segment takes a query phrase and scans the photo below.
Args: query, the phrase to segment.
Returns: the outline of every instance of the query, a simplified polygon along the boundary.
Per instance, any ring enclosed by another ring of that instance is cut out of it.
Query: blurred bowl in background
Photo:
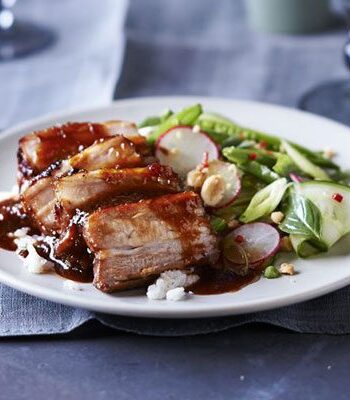
[[[253,29],[262,32],[299,34],[317,32],[326,30],[336,25],[339,21],[331,9],[331,4],[329,0],[246,0],[246,5],[248,20]]]

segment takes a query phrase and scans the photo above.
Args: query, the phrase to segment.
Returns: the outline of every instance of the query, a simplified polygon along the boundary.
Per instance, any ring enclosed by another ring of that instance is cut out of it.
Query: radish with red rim
[[[202,163],[204,157],[206,157],[209,163],[212,160],[219,158],[219,149],[215,142],[204,132],[195,130],[190,126],[183,126],[179,125],[171,128],[160,136],[157,141],[155,147],[156,148],[155,153],[161,164],[171,166],[176,173],[182,176],[186,176],[187,173],[195,168]]]
[[[266,223],[258,222],[243,225],[237,228],[226,236],[224,240],[224,255],[231,262],[238,265],[244,264],[246,256],[249,267],[255,267],[274,255],[278,251],[280,244],[280,236],[278,231],[272,226]],[[236,239],[237,237],[244,238],[238,243]],[[239,251],[233,251],[239,247]],[[233,250],[226,250],[230,248]]]

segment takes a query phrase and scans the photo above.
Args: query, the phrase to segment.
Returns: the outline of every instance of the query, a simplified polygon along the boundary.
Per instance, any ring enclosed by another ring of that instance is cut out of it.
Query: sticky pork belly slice
[[[89,248],[94,255],[94,285],[99,289],[105,292],[111,292],[122,289],[128,281],[132,285],[133,281],[159,275],[163,271],[175,269],[183,270],[193,266],[214,265],[218,259],[219,253],[216,235],[212,232],[209,221],[198,195],[193,192],[183,192],[178,194],[166,195],[153,199],[101,209],[93,213],[87,218],[83,231],[84,238]]]
[[[60,225],[56,215],[56,208],[55,208],[57,201],[53,183],[54,178],[49,176],[41,179],[37,181],[23,192],[21,196],[21,203],[26,214],[30,219],[33,225],[37,227],[43,233],[49,235],[56,234],[60,229]]]
[[[117,121],[111,121],[104,123],[73,122],[55,126],[28,134],[20,139],[18,152],[17,156],[18,160],[18,182],[20,186],[27,180],[35,176],[57,161],[65,159],[74,155],[80,151],[91,145],[97,140],[123,134],[131,140],[140,149],[147,150],[147,144],[143,138],[139,135],[135,124],[129,122]]]
[[[176,193],[181,190],[180,181],[177,175],[168,167],[157,164],[152,164],[146,167],[140,168],[114,169],[103,169],[94,171],[77,173],[73,175],[60,178],[55,181],[55,189],[57,198],[62,215],[72,215],[76,209],[89,212],[99,207],[103,206],[135,201],[144,198],[148,198],[170,193]]]
[[[59,232],[61,223],[57,218],[56,208],[57,200],[54,183],[55,179],[72,173],[77,170],[92,171],[103,168],[129,168],[133,167],[144,166],[155,161],[153,157],[149,155],[148,149],[144,147],[138,139],[134,136],[135,141],[139,143],[137,146],[131,141],[120,135],[105,139],[90,146],[68,160],[58,161],[52,164],[46,169],[30,181],[28,187],[22,191],[22,201],[26,212],[30,215],[36,226],[40,228],[43,233],[48,234]]]
[[[151,155],[146,140],[141,135],[140,138],[134,136],[135,143],[121,135],[109,138],[101,139],[69,159],[68,162],[71,167],[76,170],[80,170],[91,171],[106,168],[129,168],[145,166],[156,160]]]

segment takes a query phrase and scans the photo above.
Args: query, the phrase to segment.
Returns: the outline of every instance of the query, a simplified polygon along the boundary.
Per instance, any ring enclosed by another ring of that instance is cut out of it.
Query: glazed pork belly
[[[39,174],[56,162],[71,157],[91,145],[98,140],[117,135],[123,135],[135,142],[135,146],[144,151],[147,147],[147,143],[138,133],[136,126],[132,123],[120,121],[111,121],[103,123],[97,123],[77,122],[54,126],[43,130],[31,133],[21,138],[19,142],[19,147],[17,156],[18,160],[18,183],[20,187],[26,181]]]
[[[25,211],[32,219],[35,225],[45,234],[54,234],[62,232],[68,225],[76,210],[91,211],[102,206],[135,201],[141,199],[169,193],[176,193],[181,190],[179,178],[169,167],[165,167],[158,164],[152,164],[146,167],[121,169],[100,169],[93,171],[79,172],[75,174],[61,177],[44,177],[27,188],[22,195],[22,201]]]
[[[110,207],[96,211],[88,217],[83,229],[84,238],[90,250],[94,255],[94,285],[105,293],[143,285],[147,279],[154,277],[166,270],[173,269],[185,270],[190,267],[215,264],[219,256],[216,236],[212,233],[209,222],[199,196],[193,192],[183,192],[178,194],[166,195],[154,199],[144,200],[134,203]]]
[[[98,169],[123,168],[129,168],[143,166],[155,161],[150,154],[149,148],[145,140],[142,136],[136,135],[130,136],[133,141],[121,135],[108,138],[100,140],[67,160],[61,161],[57,161],[31,180],[29,187],[24,190],[22,194],[22,199],[25,210],[32,218],[34,222],[45,234],[49,234],[59,230],[59,224],[56,217],[55,208],[57,201],[54,184],[55,180],[62,176],[73,173],[80,170],[89,171],[94,171]]]
[[[129,168],[145,166],[156,160],[150,155],[150,150],[146,143],[146,139],[141,136],[135,136],[131,137],[132,140],[120,135],[105,139],[101,139],[96,143],[88,147],[69,159],[68,162],[69,166],[75,170],[80,170],[91,171],[104,168]]]
[[[145,198],[150,198],[169,193],[178,193],[181,189],[180,180],[176,174],[168,167],[160,165],[156,163],[142,168],[112,169],[103,169],[94,171],[77,173],[73,175],[60,178],[54,182],[56,196],[60,208],[60,212],[66,219],[66,216],[71,217],[77,209],[89,212],[103,206],[119,204],[136,201]]]
[[[60,229],[60,225],[55,212],[57,201],[53,183],[55,177],[45,177],[38,180],[31,185],[22,193],[21,198],[22,205],[25,211],[26,215],[28,215],[32,224],[36,227],[43,233],[49,235],[55,235]]]

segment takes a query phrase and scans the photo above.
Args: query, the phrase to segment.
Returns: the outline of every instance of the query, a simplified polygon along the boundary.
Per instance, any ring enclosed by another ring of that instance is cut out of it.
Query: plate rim
[[[40,298],[69,306],[81,308],[110,314],[137,317],[170,318],[204,318],[246,314],[261,311],[265,311],[299,303],[325,295],[350,284],[350,275],[331,283],[327,283],[302,293],[298,293],[277,299],[273,296],[265,300],[246,300],[243,305],[217,304],[206,304],[204,308],[193,307],[187,302],[186,308],[179,309],[165,308],[157,308],[153,310],[149,302],[141,303],[125,303],[118,305],[112,302],[108,305],[105,299],[94,299],[91,303],[88,298],[78,296],[74,293],[62,292],[23,280],[3,270],[0,265],[0,282],[13,288]],[[48,113],[43,116],[26,120],[2,131],[0,135],[0,142],[6,138],[15,135],[20,131],[36,125],[52,124],[54,120],[68,119],[78,114],[99,113],[115,108],[131,106],[135,107],[138,103],[142,104],[150,102],[167,104],[167,102],[223,102],[231,104],[244,104],[248,107],[262,107],[280,110],[294,114],[297,113],[332,124],[339,129],[350,130],[346,125],[315,114],[294,108],[268,103],[255,101],[205,96],[146,96],[134,98],[119,99],[105,105],[96,107],[84,107]]]

